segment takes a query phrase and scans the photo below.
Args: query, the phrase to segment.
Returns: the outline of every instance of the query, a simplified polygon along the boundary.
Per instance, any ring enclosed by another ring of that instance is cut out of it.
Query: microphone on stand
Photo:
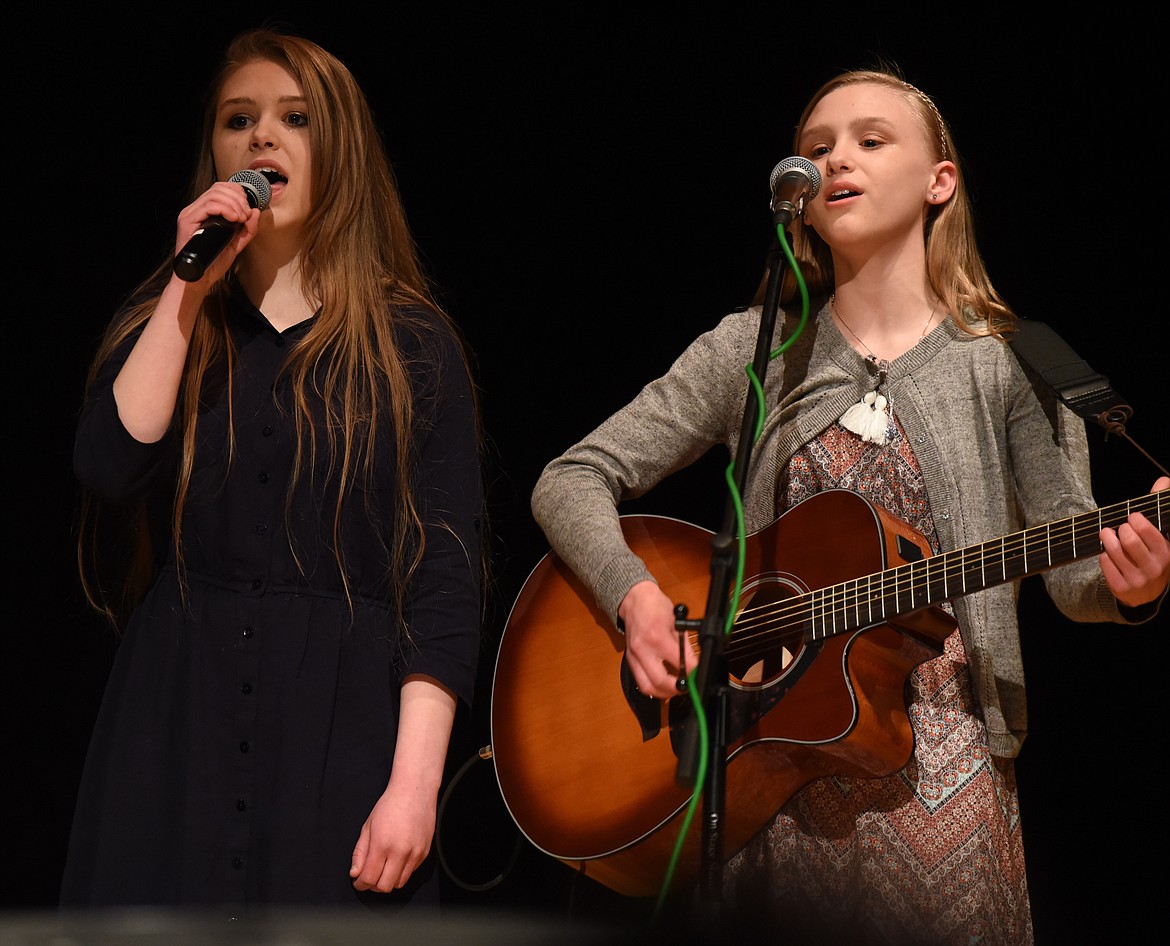
[[[805,200],[815,197],[821,186],[821,175],[816,166],[808,159],[798,156],[793,156],[783,160],[776,165],[771,174],[770,183],[772,195],[771,207],[775,223],[786,228],[802,211]]]
[[[192,236],[176,256],[174,263],[174,271],[183,281],[194,282],[201,278],[208,267],[234,236],[241,224],[216,215],[208,218]],[[250,205],[263,211],[268,207],[271,197],[271,188],[267,179],[260,173],[247,169],[236,172],[228,180],[240,184],[244,190]]]

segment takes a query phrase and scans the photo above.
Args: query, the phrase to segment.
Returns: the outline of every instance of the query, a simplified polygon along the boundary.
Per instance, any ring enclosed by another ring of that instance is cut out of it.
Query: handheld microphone
[[[804,200],[814,198],[821,188],[821,175],[816,166],[807,159],[797,155],[783,160],[776,165],[771,174],[770,183],[772,194],[771,206],[776,224],[786,227],[803,211]]]
[[[174,260],[174,272],[183,280],[193,282],[199,280],[212,262],[230,241],[241,225],[217,215],[208,218],[186,243]],[[264,210],[268,207],[271,197],[271,188],[267,179],[259,172],[244,169],[235,173],[228,179],[244,188],[250,206]]]

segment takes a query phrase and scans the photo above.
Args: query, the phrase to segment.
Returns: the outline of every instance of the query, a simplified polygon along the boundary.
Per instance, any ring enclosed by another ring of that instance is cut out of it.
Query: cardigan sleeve
[[[626,405],[545,467],[532,493],[532,512],[554,550],[591,589],[599,606],[616,622],[617,608],[634,583],[654,579],[642,561],[625,544],[617,508],[624,499],[639,497],[671,474],[695,462],[713,446],[728,442],[731,428],[737,426],[748,384],[745,368],[752,359],[756,327],[748,313],[734,313],[692,343],[661,377],[649,383]]]
[[[1020,368],[1009,405],[1009,434],[1015,473],[1015,485],[1027,526],[1034,526],[1054,522],[1096,509],[1090,474],[1090,462],[1085,421],[1061,402],[1051,388],[1030,370]],[[1158,613],[1157,603],[1135,609],[1123,609],[1108,587],[1095,554],[1044,573],[1043,578],[1047,592],[1058,609],[1069,619],[1082,622],[1143,623]]]

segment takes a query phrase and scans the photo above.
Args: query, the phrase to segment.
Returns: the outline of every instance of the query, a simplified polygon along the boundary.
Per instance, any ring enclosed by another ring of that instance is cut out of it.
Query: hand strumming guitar
[[[675,625],[674,605],[655,582],[646,580],[635,584],[627,593],[617,611],[625,629],[627,662],[640,691],[647,695],[667,699],[678,695],[680,636]],[[685,665],[683,675],[689,675],[698,665],[698,656],[688,640],[684,640]]]

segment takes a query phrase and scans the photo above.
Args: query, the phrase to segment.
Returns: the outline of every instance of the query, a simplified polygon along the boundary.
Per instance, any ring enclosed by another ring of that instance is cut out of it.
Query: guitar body
[[[816,641],[792,628],[764,635],[752,615],[784,613],[785,601],[931,553],[928,544],[915,531],[851,491],[831,489],[797,505],[766,528],[748,537],[740,611],[724,648],[730,674],[723,844],[728,857],[748,842],[803,785],[824,775],[882,776],[900,769],[914,748],[903,694],[906,677],[915,666],[938,655],[955,622],[936,606]],[[622,894],[652,896],[662,884],[692,792],[675,781],[682,738],[694,722],[689,695],[662,702],[640,695],[623,673],[623,638],[595,605],[591,593],[552,552],[535,567],[513,607],[501,641],[494,678],[491,715],[493,761],[503,799],[520,830],[538,848]],[[622,517],[625,538],[673,601],[687,605],[692,615],[704,614],[710,582],[711,533],[687,523],[655,516]],[[682,882],[692,881],[700,869],[698,818],[684,842],[675,876]]]

